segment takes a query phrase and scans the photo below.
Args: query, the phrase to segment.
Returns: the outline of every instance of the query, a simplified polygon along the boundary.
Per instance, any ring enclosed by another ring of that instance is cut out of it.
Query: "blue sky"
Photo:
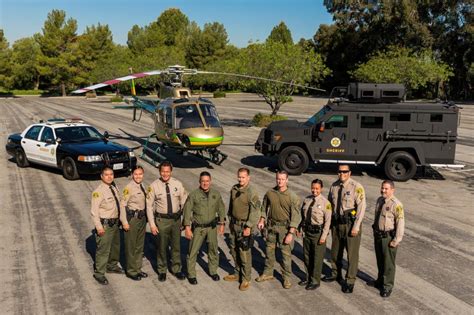
[[[114,42],[121,44],[126,44],[128,31],[135,25],[144,26],[155,20],[165,10],[169,8],[179,8],[190,20],[198,23],[201,27],[208,22],[221,22],[225,27],[228,34],[229,42],[239,47],[245,47],[249,41],[265,40],[274,26],[284,21],[292,33],[295,42],[302,38],[312,38],[320,24],[332,24],[332,16],[328,14],[321,0],[190,0],[171,1],[157,0],[48,0],[0,0],[0,28],[4,30],[5,36],[11,45],[17,39],[32,36],[35,32],[40,32],[49,12],[54,9],[60,9],[66,11],[68,17],[76,19],[78,23],[78,33],[82,33],[85,27],[98,23],[108,24],[113,34]]]

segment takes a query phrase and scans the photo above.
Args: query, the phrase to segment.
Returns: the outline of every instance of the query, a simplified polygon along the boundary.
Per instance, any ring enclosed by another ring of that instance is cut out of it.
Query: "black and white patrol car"
[[[103,135],[93,127],[80,120],[74,119],[69,120],[61,119],[53,119],[46,122],[34,124],[28,127],[20,134],[9,135],[6,147],[7,152],[14,157],[19,167],[27,167],[30,163],[34,163],[61,169],[65,178],[71,180],[78,179],[81,174],[98,174],[104,166],[108,165],[118,172],[129,172],[138,162],[132,150],[127,147],[108,140],[107,131]]]

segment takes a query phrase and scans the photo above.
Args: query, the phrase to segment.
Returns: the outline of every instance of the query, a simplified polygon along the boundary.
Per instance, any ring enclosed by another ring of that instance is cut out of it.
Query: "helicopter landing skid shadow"
[[[126,137],[119,135],[114,135],[113,138],[123,139],[137,142],[141,145],[132,149],[143,148],[143,153],[139,155],[141,159],[157,167],[162,161],[167,160],[173,161],[173,167],[186,168],[198,168],[205,167],[210,169],[214,169],[213,165],[201,157],[191,152],[178,152],[178,150],[169,147],[165,148],[160,142],[150,141],[149,136],[136,136],[121,129],[118,129],[126,135]]]

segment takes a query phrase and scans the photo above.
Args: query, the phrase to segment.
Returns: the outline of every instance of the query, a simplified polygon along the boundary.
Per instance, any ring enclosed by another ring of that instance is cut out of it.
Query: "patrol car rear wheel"
[[[15,159],[18,166],[22,168],[27,167],[29,166],[29,162],[24,151],[22,149],[18,149],[15,153]]]
[[[63,162],[63,177],[69,180],[75,180],[79,178],[79,176],[76,165],[74,161],[71,157],[66,157]]]
[[[291,175],[299,175],[307,169],[309,165],[309,159],[307,154],[303,148],[296,146],[289,146],[282,150],[279,156],[278,160],[279,168],[286,171]]]
[[[385,172],[388,178],[394,181],[406,181],[412,178],[416,173],[417,167],[415,158],[409,153],[404,151],[398,151],[390,154],[387,158],[384,166]]]

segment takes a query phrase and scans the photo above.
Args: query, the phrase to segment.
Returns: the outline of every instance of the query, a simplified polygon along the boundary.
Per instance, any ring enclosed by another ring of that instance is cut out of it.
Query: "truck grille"
[[[110,164],[126,162],[129,160],[128,153],[129,152],[122,152],[119,151],[115,152],[106,152],[102,154],[102,157],[105,163],[106,164]]]

